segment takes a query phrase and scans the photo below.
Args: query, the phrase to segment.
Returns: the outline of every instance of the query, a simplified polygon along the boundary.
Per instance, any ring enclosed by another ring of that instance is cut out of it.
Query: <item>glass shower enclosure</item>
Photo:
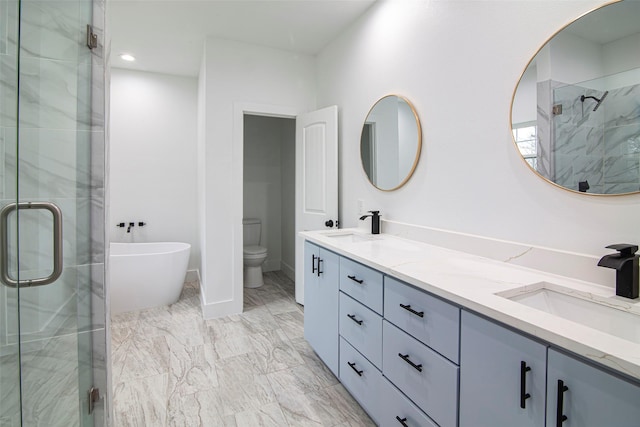
[[[0,0],[0,426],[106,426],[107,377],[106,372],[105,258],[104,202],[105,138],[104,89],[105,61],[102,43],[104,24],[104,1],[86,0]]]

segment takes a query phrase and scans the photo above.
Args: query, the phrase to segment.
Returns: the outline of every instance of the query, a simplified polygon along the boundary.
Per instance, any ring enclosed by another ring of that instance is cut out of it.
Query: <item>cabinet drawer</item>
[[[457,364],[459,360],[459,322],[460,310],[454,306],[422,291],[389,277],[385,277],[384,281],[385,287],[384,308],[385,318],[411,335]]]
[[[411,427],[439,427],[431,420],[405,396],[394,386],[387,380],[383,378],[381,390],[381,411],[379,423],[381,427],[398,427],[404,424]]]
[[[340,291],[339,310],[339,327],[340,335],[344,338],[378,368],[382,367],[382,318],[376,313]]]
[[[366,411],[373,420],[378,423],[380,411],[380,390],[382,379],[382,374],[363,356],[341,337],[340,340],[340,380],[344,386]]]
[[[458,386],[459,368],[454,364],[385,320],[383,326],[384,347],[383,352],[383,371],[385,376],[441,427],[457,427],[458,401]]]
[[[383,303],[383,275],[379,272],[363,265],[355,262],[347,258],[341,257],[340,262],[340,289],[344,292],[373,310],[382,315]]]

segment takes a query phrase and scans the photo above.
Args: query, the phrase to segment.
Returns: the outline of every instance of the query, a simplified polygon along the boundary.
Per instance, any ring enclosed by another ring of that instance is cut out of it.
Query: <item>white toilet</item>
[[[243,246],[244,278],[244,286],[248,288],[256,288],[263,285],[262,269],[262,265],[267,257],[267,249],[259,245],[261,236],[261,221],[258,219],[248,219],[243,219]]]

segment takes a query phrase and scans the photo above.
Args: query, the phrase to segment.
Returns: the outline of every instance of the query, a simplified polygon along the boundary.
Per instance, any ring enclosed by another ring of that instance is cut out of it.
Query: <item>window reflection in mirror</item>
[[[589,13],[562,29],[541,48],[531,61],[522,76],[514,94],[511,114],[514,140],[522,156],[532,169],[544,178],[566,189],[593,194],[626,194],[640,191],[640,18],[640,1],[624,0],[604,6]]]
[[[386,191],[390,191],[398,188],[405,184],[411,176],[417,164],[421,149],[421,130],[420,123],[415,110],[408,100],[399,96],[391,95],[382,98],[373,106],[364,122],[362,129],[360,146],[362,166],[371,183],[377,188]]]

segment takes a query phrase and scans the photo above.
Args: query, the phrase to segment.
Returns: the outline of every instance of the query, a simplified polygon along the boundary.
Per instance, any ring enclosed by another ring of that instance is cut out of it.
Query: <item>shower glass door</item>
[[[101,48],[90,49],[87,44],[87,24],[94,24],[96,14],[92,0],[0,0],[0,282],[0,426],[81,426],[104,425],[105,398],[89,391],[97,387],[103,396],[106,391],[104,284],[104,226],[103,222],[104,166],[103,62]]]

